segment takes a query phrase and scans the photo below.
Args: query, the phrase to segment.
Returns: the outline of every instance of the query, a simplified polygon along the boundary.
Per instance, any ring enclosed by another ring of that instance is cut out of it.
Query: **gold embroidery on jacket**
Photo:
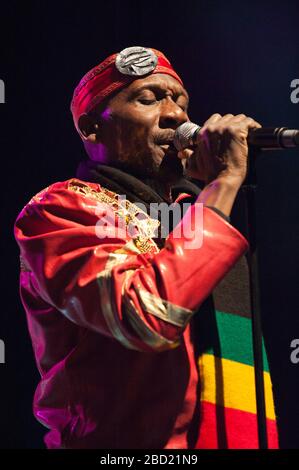
[[[158,252],[159,248],[158,247],[152,238],[153,238],[160,224],[158,220],[153,219],[144,211],[136,205],[125,199],[121,199],[118,194],[101,186],[100,191],[95,190],[86,184],[76,179],[71,179],[68,184],[68,189],[82,195],[82,196],[94,199],[101,203],[104,203],[112,207],[117,215],[124,220],[127,226],[131,224],[137,228],[138,234],[132,238],[133,242],[141,253],[145,253],[152,251]]]

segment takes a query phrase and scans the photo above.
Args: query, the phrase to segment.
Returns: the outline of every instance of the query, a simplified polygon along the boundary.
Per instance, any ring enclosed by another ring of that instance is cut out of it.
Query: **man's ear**
[[[96,122],[95,117],[93,117],[87,114],[82,114],[80,117],[78,122],[78,126],[85,140],[95,144],[100,142],[100,127],[98,122]]]

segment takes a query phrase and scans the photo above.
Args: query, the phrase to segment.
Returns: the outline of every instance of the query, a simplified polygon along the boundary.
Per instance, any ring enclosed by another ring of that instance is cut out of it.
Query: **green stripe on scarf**
[[[227,359],[249,365],[253,366],[253,349],[252,340],[251,321],[250,319],[233,314],[217,311],[216,312],[216,319],[219,335],[221,353],[221,357]],[[264,371],[269,371],[269,367],[265,350],[263,343],[263,359]],[[215,354],[212,348],[205,351],[206,354]]]

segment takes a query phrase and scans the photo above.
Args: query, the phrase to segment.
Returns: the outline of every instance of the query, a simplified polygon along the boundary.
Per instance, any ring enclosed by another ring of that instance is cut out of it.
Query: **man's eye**
[[[184,104],[180,103],[177,102],[176,104],[185,112],[187,112],[188,106]]]
[[[155,99],[151,99],[139,98],[138,101],[143,104],[148,105],[155,103],[156,100]]]

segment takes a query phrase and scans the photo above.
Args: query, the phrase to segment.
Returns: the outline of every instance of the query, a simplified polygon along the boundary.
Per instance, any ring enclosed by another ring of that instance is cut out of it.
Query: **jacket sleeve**
[[[180,223],[167,238],[163,249],[149,249],[146,253],[140,250],[132,237],[115,231],[115,221],[100,210],[96,196],[102,191],[98,184],[81,183],[89,188],[89,192],[70,191],[70,181],[56,183],[34,197],[18,216],[15,225],[15,236],[20,249],[26,284],[29,276],[37,295],[51,305],[76,324],[116,339],[128,348],[143,351],[162,351],[176,347],[185,328],[193,314],[217,284],[247,249],[247,242],[238,231],[211,209],[203,207],[203,229],[197,229],[196,203],[190,207]],[[105,217],[105,224],[99,224]]]

